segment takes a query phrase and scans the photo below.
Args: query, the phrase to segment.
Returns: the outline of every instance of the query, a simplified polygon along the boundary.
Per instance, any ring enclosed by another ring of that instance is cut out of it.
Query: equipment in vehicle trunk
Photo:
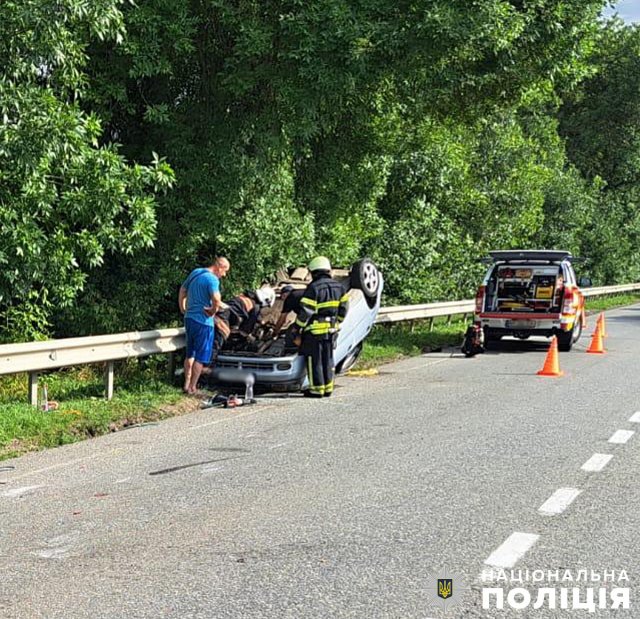
[[[514,336],[520,339],[526,339],[533,335],[550,336],[557,335],[559,351],[568,351],[579,337],[585,324],[584,297],[579,288],[572,263],[574,259],[569,252],[554,250],[507,250],[490,252],[490,266],[477,293],[474,322],[482,328],[484,333],[484,347],[488,348],[503,336]],[[584,279],[582,285],[590,285],[590,280]]]

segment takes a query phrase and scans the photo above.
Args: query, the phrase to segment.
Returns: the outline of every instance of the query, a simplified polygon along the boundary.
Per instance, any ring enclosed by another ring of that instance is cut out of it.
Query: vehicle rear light
[[[564,314],[570,314],[574,312],[575,307],[576,297],[575,290],[572,288],[565,287],[562,312]]]
[[[486,288],[483,284],[478,290],[475,299],[475,313],[478,314],[482,312],[484,304]]]

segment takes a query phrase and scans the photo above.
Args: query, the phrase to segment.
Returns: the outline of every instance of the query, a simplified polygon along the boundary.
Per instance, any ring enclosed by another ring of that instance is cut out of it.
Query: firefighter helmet
[[[255,293],[256,299],[258,303],[261,307],[272,307],[275,301],[276,295],[274,289],[268,286],[256,290]]]
[[[308,270],[312,273],[316,271],[322,271],[331,272],[331,264],[328,258],[322,256],[318,256],[313,259],[308,265]]]

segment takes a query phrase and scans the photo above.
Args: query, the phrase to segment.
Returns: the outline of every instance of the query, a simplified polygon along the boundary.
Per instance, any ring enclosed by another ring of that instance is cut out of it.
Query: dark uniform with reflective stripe
[[[294,331],[302,336],[301,354],[305,356],[309,385],[309,394],[317,396],[329,396],[333,393],[335,372],[333,355],[334,343],[338,330],[348,311],[348,296],[342,284],[331,278],[329,274],[322,274],[316,276],[306,289],[300,301],[300,307],[294,327]]]

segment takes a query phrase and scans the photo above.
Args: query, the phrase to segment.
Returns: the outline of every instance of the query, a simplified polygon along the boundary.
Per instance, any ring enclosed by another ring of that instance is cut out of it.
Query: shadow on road
[[[551,339],[522,340],[512,339],[505,339],[498,341],[492,341],[489,345],[489,350],[486,350],[484,354],[514,353],[545,352],[549,349]]]

